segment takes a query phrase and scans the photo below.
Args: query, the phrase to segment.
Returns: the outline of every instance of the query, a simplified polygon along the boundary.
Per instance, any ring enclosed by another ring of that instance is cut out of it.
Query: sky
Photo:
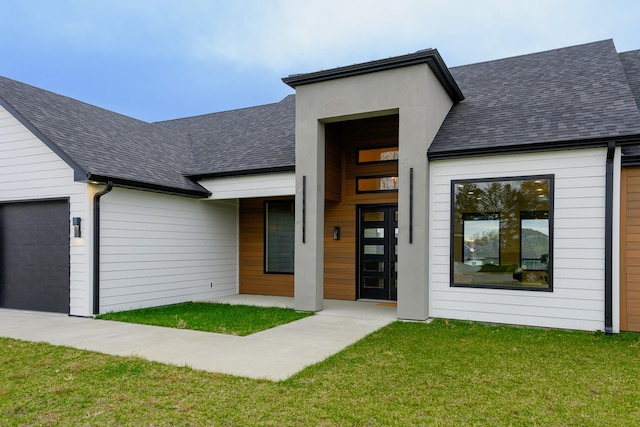
[[[410,53],[435,47],[449,67],[503,58],[612,38],[619,52],[640,49],[640,0],[253,0],[0,0],[0,75],[45,89],[146,121],[166,120],[277,102],[294,91],[280,80],[291,74],[312,72]]]

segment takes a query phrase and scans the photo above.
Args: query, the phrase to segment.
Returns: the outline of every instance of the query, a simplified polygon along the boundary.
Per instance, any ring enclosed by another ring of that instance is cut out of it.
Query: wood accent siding
[[[326,188],[324,240],[324,297],[328,299],[356,300],[357,252],[357,227],[356,218],[358,205],[377,204],[396,204],[398,200],[397,192],[356,194],[356,177],[398,174],[398,162],[357,165],[357,148],[363,148],[398,145],[398,115],[373,118],[327,124],[325,129],[326,143]],[[339,226],[341,231],[340,240],[333,240],[333,226]],[[340,186],[336,185],[340,176]]]
[[[640,332],[640,167],[623,168],[621,175],[621,223],[620,254],[620,329],[623,330]]]
[[[245,294],[283,296],[294,297],[294,274],[281,274],[265,273],[264,262],[264,241],[265,201],[272,200],[292,200],[291,196],[277,198],[262,198],[240,199],[239,230],[239,293]]]

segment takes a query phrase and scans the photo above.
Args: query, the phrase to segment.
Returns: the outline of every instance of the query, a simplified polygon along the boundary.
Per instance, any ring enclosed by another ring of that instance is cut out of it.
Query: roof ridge
[[[599,41],[583,43],[575,45],[562,47],[551,49],[542,50],[535,52],[528,53],[500,58],[495,59],[476,62],[450,67],[448,67],[452,70],[458,69],[470,66],[473,66],[490,63],[494,63],[504,61],[511,60],[537,55],[556,52],[559,51],[576,48],[583,48],[587,46],[592,45],[601,44],[609,42],[613,45],[613,39],[609,38],[610,39],[599,40]]]
[[[291,97],[295,97],[295,94],[288,94],[283,98],[279,101],[275,102],[257,105],[244,107],[233,109],[195,115],[153,122],[150,124],[157,124],[161,125],[165,123],[182,121],[191,119],[208,117],[221,114],[225,114],[239,112],[254,109],[282,104],[284,101]]]
[[[0,76],[0,80],[6,80],[12,83],[28,87],[29,88],[40,92],[44,92],[50,95],[61,98],[93,108],[97,109],[132,120],[148,124],[153,124],[150,122],[112,110],[82,100],[58,93],[48,89],[43,88],[27,83],[20,81],[4,76]]]

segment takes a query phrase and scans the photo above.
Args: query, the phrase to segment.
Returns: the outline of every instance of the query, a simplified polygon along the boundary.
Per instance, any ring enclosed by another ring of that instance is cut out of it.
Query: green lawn
[[[113,320],[125,322],[177,328],[244,336],[297,320],[312,315],[312,312],[297,312],[293,309],[273,307],[262,307],[200,302],[188,302],[178,304],[126,311],[108,313],[96,316],[98,319]]]
[[[438,320],[431,324],[393,323],[325,361],[303,371],[289,380],[277,383],[207,373],[130,358],[123,358],[47,345],[0,338],[0,418],[2,425],[123,425],[127,426],[204,425],[246,426],[250,425],[305,426],[451,425],[640,426],[640,335],[630,333],[608,336],[602,334],[493,326]]]

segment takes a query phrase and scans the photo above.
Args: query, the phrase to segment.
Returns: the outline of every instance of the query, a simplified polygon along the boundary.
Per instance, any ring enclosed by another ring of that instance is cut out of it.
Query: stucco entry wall
[[[427,151],[453,102],[427,64],[421,64],[356,76],[297,86],[296,91],[296,236],[294,301],[296,310],[322,310],[323,288],[324,166],[324,123],[395,113],[399,113],[399,177],[398,318],[421,320],[428,318],[428,197],[429,177]],[[409,179],[413,167],[413,243],[409,243],[409,208],[410,202]],[[306,187],[304,220],[305,230],[303,244],[303,177],[306,177]]]

